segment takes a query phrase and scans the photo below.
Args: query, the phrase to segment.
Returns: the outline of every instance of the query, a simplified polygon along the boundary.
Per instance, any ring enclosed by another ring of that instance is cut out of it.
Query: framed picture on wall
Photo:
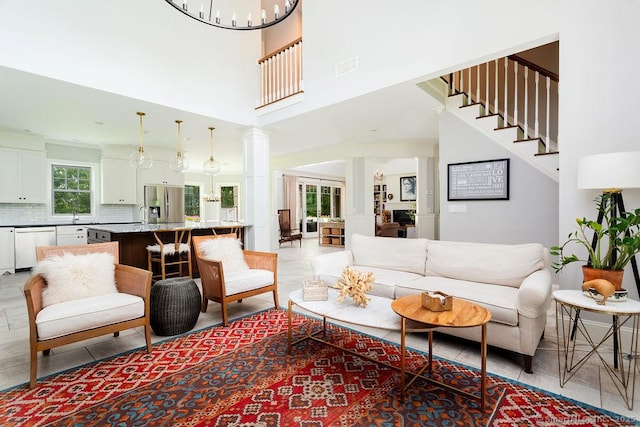
[[[474,200],[509,200],[509,158],[504,159],[488,160],[462,163],[448,164],[448,190],[447,201]]]
[[[406,177],[400,177],[400,201],[416,201],[416,176],[410,176]]]

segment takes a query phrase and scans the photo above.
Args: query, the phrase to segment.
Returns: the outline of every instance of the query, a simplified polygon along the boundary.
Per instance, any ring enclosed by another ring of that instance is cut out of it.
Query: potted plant
[[[595,278],[603,278],[612,282],[617,290],[621,289],[623,269],[640,250],[640,209],[620,215],[616,215],[614,193],[606,193],[594,200],[598,207],[598,214],[603,217],[600,222],[583,218],[576,218],[578,229],[568,235],[568,239],[560,246],[552,246],[550,253],[559,256],[558,261],[552,263],[552,267],[559,273],[567,264],[574,262],[584,262],[583,271],[585,281]],[[586,250],[587,258],[582,258],[574,253],[568,254],[568,247],[574,244],[582,247]]]

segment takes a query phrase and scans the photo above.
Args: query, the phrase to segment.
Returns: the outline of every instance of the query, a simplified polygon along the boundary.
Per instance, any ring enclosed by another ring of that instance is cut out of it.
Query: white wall
[[[460,68],[465,64],[476,64],[479,58],[499,57],[552,41],[557,37],[559,19],[557,2],[547,0],[539,2],[516,2],[496,0],[481,2],[470,0],[407,0],[399,4],[381,0],[324,0],[320,1],[306,1],[303,6],[304,79],[305,89],[304,102],[289,108],[289,114],[296,114],[312,110],[392,85],[409,81],[423,81]],[[359,69],[336,78],[336,64],[357,57]],[[262,117],[267,123],[270,117]]]
[[[489,138],[450,113],[444,112],[440,117],[440,159],[439,168],[441,172],[440,183],[440,239],[445,240],[502,243],[525,243],[536,242],[548,247],[557,243],[558,213],[558,186],[556,182],[497,144]],[[510,158],[510,200],[490,201],[447,201],[447,164],[454,163],[495,159]],[[466,213],[449,213],[449,206],[466,206]]]
[[[0,1],[0,65],[176,108],[238,123],[252,123],[259,82],[257,60],[261,55],[260,31],[228,31],[201,24],[178,12],[169,4],[158,0],[114,1],[87,0],[81,3],[69,0],[51,2],[25,1]]]
[[[560,167],[560,241],[564,240],[569,232],[575,230],[575,217],[596,218],[595,206],[592,202],[599,192],[592,190],[576,190],[576,165],[579,158],[586,155],[608,152],[640,151],[637,121],[640,116],[640,105],[637,101],[640,91],[640,81],[632,76],[640,67],[640,56],[635,54],[640,34],[637,18],[640,14],[640,3],[617,0],[609,2],[587,2],[573,0],[566,2],[560,41],[560,139],[561,146]],[[566,268],[560,277],[561,288],[575,289],[582,280],[579,263],[573,263]],[[625,209],[630,210],[640,207],[640,190],[624,190]],[[629,265],[625,271],[624,287],[630,291],[630,297],[639,298]]]

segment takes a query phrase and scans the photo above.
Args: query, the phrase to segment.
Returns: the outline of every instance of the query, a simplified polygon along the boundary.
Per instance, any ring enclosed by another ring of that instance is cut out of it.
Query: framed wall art
[[[471,162],[448,164],[447,201],[474,200],[509,200],[509,159],[497,159]]]
[[[400,177],[400,201],[416,201],[416,176],[410,176],[406,177]]]

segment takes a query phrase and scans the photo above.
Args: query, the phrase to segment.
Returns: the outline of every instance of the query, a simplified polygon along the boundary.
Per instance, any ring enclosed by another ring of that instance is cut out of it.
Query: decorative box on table
[[[303,301],[328,301],[328,287],[326,283],[321,280],[313,279],[304,281],[303,286]]]
[[[423,307],[431,311],[437,312],[444,311],[450,311],[452,308],[452,297],[446,294],[439,291],[432,292],[422,292],[422,303]]]

